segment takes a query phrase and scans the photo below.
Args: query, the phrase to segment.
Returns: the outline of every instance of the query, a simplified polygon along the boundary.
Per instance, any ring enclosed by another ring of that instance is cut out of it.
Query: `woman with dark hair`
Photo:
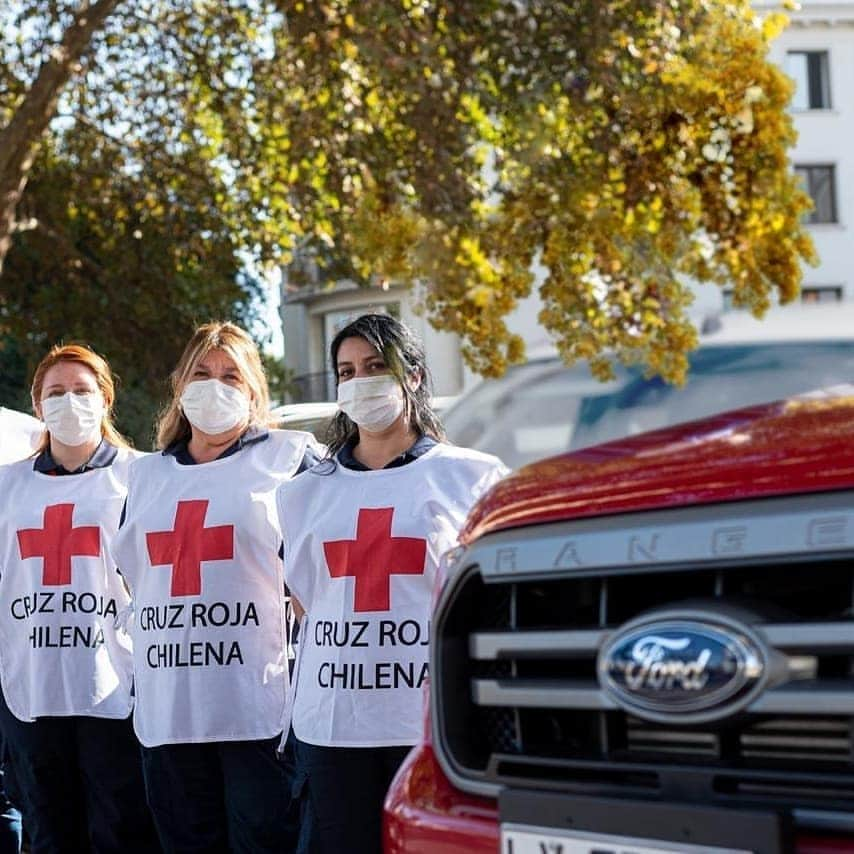
[[[375,854],[381,850],[381,815],[384,796],[393,775],[421,732],[423,686],[426,678],[430,611],[440,555],[456,543],[457,533],[474,501],[507,471],[496,457],[446,444],[441,425],[430,407],[430,379],[422,346],[407,327],[387,314],[364,315],[343,328],[332,341],[330,356],[337,378],[339,412],[330,428],[328,458],[318,466],[279,488],[278,505],[284,540],[286,581],[302,613],[300,649],[294,678],[292,720],[299,762],[306,779],[312,842],[321,853]]]
[[[116,573],[113,548],[134,453],[113,424],[114,381],[108,363],[88,347],[73,344],[53,347],[36,368],[31,391],[34,410],[45,430],[34,457],[0,468],[0,641],[0,727],[7,746],[7,788],[21,810],[32,853],[149,852],[160,850],[145,800],[139,747],[129,720],[133,703],[130,639],[116,624],[117,613],[128,603],[128,595]]]
[[[406,325],[385,314],[367,314],[356,319],[338,332],[330,347],[330,356],[338,387],[339,411],[331,423],[327,443],[330,457],[346,447],[354,448],[360,444],[359,424],[365,432],[359,454],[370,453],[377,443],[382,447],[381,457],[391,449],[389,438],[397,438],[405,443],[410,438],[427,438],[421,445],[425,448],[445,439],[444,430],[431,405],[432,381],[421,342]],[[368,359],[360,374],[348,352],[354,347]],[[401,397],[407,416],[396,424],[391,436],[377,435],[376,426],[381,434],[402,414],[398,402]],[[347,352],[339,368],[337,357],[343,343]],[[358,421],[347,412],[355,407]],[[359,378],[359,383],[347,383],[351,378]]]

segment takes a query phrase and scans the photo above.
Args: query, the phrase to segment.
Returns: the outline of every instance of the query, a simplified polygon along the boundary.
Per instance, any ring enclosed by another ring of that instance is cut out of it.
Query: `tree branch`
[[[59,44],[55,46],[41,68],[27,95],[6,126],[0,129],[0,275],[5,256],[10,248],[17,206],[25,188],[29,172],[44,132],[53,116],[60,93],[76,70],[77,63],[88,47],[94,34],[101,28],[121,0],[97,0],[78,10]]]

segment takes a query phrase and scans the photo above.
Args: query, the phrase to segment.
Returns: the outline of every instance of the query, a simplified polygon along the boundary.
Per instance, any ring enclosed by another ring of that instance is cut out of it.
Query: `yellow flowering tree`
[[[141,170],[162,170],[176,182],[163,154],[192,152],[219,187],[213,199],[235,242],[265,263],[287,263],[295,251],[311,251],[365,283],[375,277],[418,283],[423,306],[436,327],[460,333],[472,368],[491,375],[523,357],[522,343],[504,325],[508,311],[535,286],[534,266],[543,268],[541,321],[568,361],[586,357],[603,377],[612,358],[640,364],[679,382],[696,335],[686,316],[690,279],[732,285],[735,302],[761,314],[774,296],[785,302],[797,294],[802,262],[815,260],[801,220],[810,203],[799,187],[786,157],[795,135],[786,109],[793,85],[767,58],[768,46],[786,20],[778,13],[760,17],[746,0],[264,0],[249,4],[232,0],[140,0],[130,9],[120,4],[90,54],[101,71],[79,79],[68,100],[89,123],[118,130]],[[168,216],[169,190],[158,207]]]
[[[641,363],[671,380],[682,380],[696,333],[686,317],[690,279],[732,285],[735,303],[761,313],[774,295],[784,302],[797,296],[802,261],[813,261],[813,248],[801,220],[809,205],[786,159],[795,134],[786,111],[793,85],[767,58],[769,44],[786,21],[780,13],[761,18],[746,0],[541,0],[461,3],[438,0],[303,2],[278,3],[284,26],[275,29],[271,55],[256,67],[256,80],[267,80],[254,102],[253,143],[276,156],[260,159],[244,187],[269,226],[271,241],[287,249],[295,236],[346,259],[359,275],[421,282],[424,306],[435,325],[461,334],[470,366],[489,375],[522,358],[523,346],[506,328],[505,316],[534,285],[532,266],[538,262],[547,273],[539,287],[545,305],[540,318],[567,360],[589,358],[597,374],[608,375],[609,358]]]

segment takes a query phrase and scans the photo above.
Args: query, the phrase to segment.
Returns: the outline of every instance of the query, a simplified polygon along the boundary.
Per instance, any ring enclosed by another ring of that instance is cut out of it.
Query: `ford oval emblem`
[[[639,717],[658,722],[695,723],[715,720],[733,715],[752,702],[764,686],[768,655],[760,639],[747,627],[729,618],[711,614],[699,614],[688,618],[670,618],[652,615],[625,625],[614,634],[600,651],[598,665],[600,684],[618,705]]]

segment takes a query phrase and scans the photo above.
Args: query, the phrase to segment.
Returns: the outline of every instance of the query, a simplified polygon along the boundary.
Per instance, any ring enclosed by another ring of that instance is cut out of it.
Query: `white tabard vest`
[[[27,414],[0,407],[0,464],[6,464],[20,460],[32,454],[44,434],[45,427],[43,423]]]
[[[131,712],[132,661],[128,634],[116,627],[116,615],[127,605],[128,597],[117,571],[112,548],[125,498],[129,463],[136,453],[120,449],[112,466],[60,477],[36,472],[30,459],[0,468],[0,677],[6,702],[15,716],[27,722],[42,716],[82,715],[109,718],[126,718]]]
[[[279,551],[282,538],[275,507],[275,489],[297,471],[308,446],[317,447],[309,433],[273,430],[267,439],[253,443],[225,458],[197,465],[180,465],[173,455],[154,454],[131,467],[126,517],[115,544],[120,569],[131,589],[134,613],[132,627],[136,697],[133,726],[144,746],[271,738],[280,732],[288,679],[286,654],[284,581]]]
[[[496,457],[439,443],[418,459],[398,468],[356,472],[341,466],[319,465],[279,489],[278,503],[285,547],[285,573],[288,586],[307,612],[301,625],[292,723],[295,734],[302,741],[321,746],[373,747],[413,745],[418,739],[422,728],[423,685],[427,672],[431,604],[439,557],[457,543],[457,534],[473,502],[507,471]]]

